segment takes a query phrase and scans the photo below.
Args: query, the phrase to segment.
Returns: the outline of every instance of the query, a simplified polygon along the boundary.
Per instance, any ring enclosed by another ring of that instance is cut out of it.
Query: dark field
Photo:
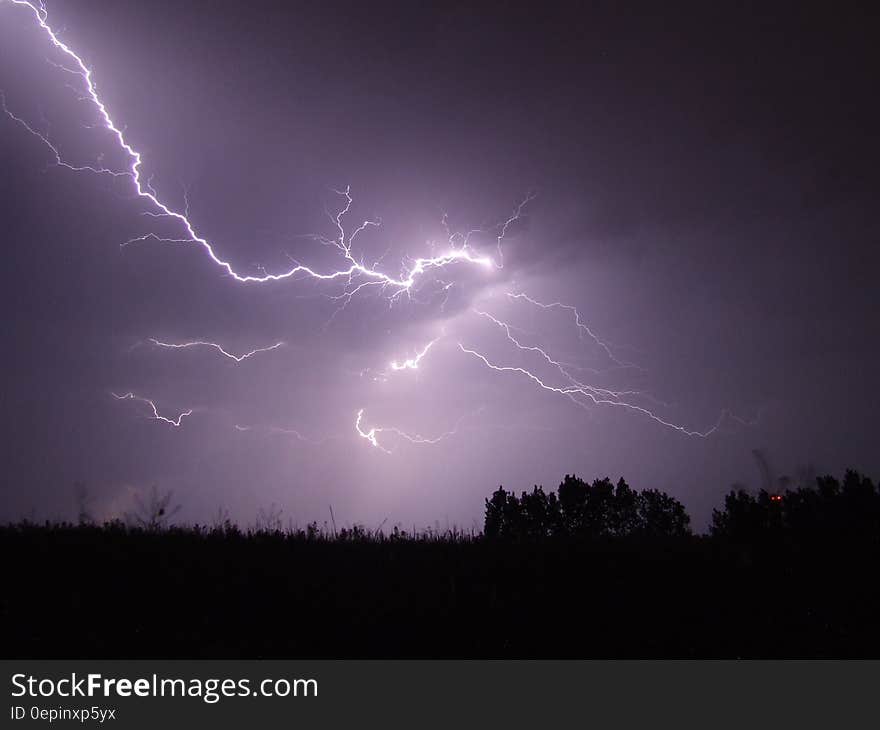
[[[579,483],[580,507],[560,487],[561,507],[548,521],[523,532],[491,526],[491,536],[371,534],[355,529],[329,534],[318,531],[241,531],[231,525],[212,527],[21,525],[0,528],[0,552],[4,566],[0,608],[0,641],[8,658],[286,657],[875,657],[880,655],[880,585],[878,579],[880,495],[872,483],[850,472],[842,483],[820,480],[817,488],[754,496],[731,494],[708,536],[648,534],[644,529],[609,529],[620,484],[605,503],[604,524],[590,521],[590,498],[600,496],[602,482]]]

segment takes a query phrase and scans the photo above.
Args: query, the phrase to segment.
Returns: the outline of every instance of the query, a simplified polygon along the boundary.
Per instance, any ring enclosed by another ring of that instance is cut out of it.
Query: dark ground
[[[349,535],[343,539],[171,528],[156,532],[121,527],[23,526],[0,528],[0,549],[4,566],[0,606],[0,642],[7,658],[288,657],[875,657],[880,655],[880,585],[876,579],[877,543],[815,542],[807,546],[775,541],[745,546],[717,538],[550,540],[529,543],[481,539],[372,539]]]

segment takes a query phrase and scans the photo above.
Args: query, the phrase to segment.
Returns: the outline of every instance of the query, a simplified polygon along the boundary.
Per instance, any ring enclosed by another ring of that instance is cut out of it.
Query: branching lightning
[[[383,433],[393,434],[413,444],[420,445],[434,445],[456,434],[463,417],[455,424],[453,428],[433,438],[424,437],[418,434],[410,434],[395,427],[374,427],[365,431],[362,427],[364,409],[360,409],[356,414],[355,428],[359,436],[367,441],[374,447],[387,454],[392,454],[391,450],[380,444],[378,436]]]
[[[619,360],[614,354],[609,344],[601,339],[582,321],[580,313],[576,307],[561,302],[543,303],[538,301],[523,293],[508,293],[507,296],[514,300],[523,300],[537,307],[544,309],[560,309],[570,311],[581,336],[585,334],[598,346],[604,351],[610,361],[620,368],[631,368],[642,369],[637,365],[632,363]]]
[[[382,258],[369,263],[355,250],[362,234],[381,225],[380,219],[367,219],[349,226],[353,202],[350,187],[334,191],[342,200],[336,213],[327,212],[334,230],[332,236],[311,235],[312,240],[335,251],[341,263],[338,268],[322,271],[291,259],[291,266],[275,273],[246,274],[237,271],[198,230],[190,215],[188,196],[184,194],[184,207],[180,211],[159,196],[150,177],[144,178],[141,153],[134,149],[100,97],[91,72],[82,57],[61,40],[48,22],[48,14],[41,0],[8,0],[11,4],[28,9],[52,46],[65,58],[63,63],[50,62],[63,72],[80,77],[83,86],[75,92],[93,107],[98,122],[113,138],[128,162],[119,170],[101,165],[77,165],[66,160],[50,135],[9,110],[6,98],[0,91],[0,109],[50,151],[56,165],[68,170],[130,179],[135,195],[146,203],[145,217],[170,220],[179,227],[180,233],[172,238],[151,232],[131,238],[122,245],[151,241],[169,244],[197,245],[212,263],[237,283],[256,284],[286,280],[312,279],[342,285],[331,298],[341,302],[338,312],[345,308],[354,296],[370,288],[394,302],[403,295],[413,296],[419,280],[430,274],[447,297],[453,282],[441,281],[439,271],[462,263],[490,271],[504,267],[503,239],[524,214],[524,209],[535,197],[530,193],[503,223],[462,233],[451,232],[446,214],[441,221],[448,235],[439,252],[431,248],[430,256],[404,259],[397,274],[390,274],[380,269]],[[723,411],[716,425],[705,431],[691,430],[667,420],[632,400],[650,396],[640,391],[611,389],[585,383],[572,372],[592,370],[559,360],[537,345],[522,343],[514,334],[513,326],[482,310],[475,313],[500,328],[517,351],[537,356],[561,378],[564,384],[555,386],[527,368],[498,364],[481,351],[458,343],[459,349],[493,371],[521,375],[542,389],[566,397],[581,406],[604,405],[620,407],[643,415],[660,424],[689,436],[706,437],[718,430],[728,413]],[[616,369],[641,368],[616,356],[610,344],[597,336],[584,320],[576,307],[560,302],[543,303],[523,293],[507,293],[511,301],[522,301],[544,310],[561,310],[571,314],[580,337],[587,337]],[[455,434],[459,425],[435,438],[407,433],[395,427],[373,427],[365,431],[362,408],[356,415],[355,428],[359,436],[384,453],[392,452],[380,443],[379,435],[390,434],[414,444],[435,444]],[[154,346],[171,349],[209,347],[237,363],[283,346],[282,341],[238,355],[217,343],[201,340],[172,343],[149,339]],[[391,371],[416,370],[439,338],[435,338],[407,359],[390,361]],[[160,415],[154,401],[129,393],[113,396],[119,400],[136,400],[150,405],[154,419],[179,427],[183,419],[193,413],[191,408],[173,419]],[[479,252],[471,240],[475,234],[493,234],[497,253],[490,257]],[[275,433],[287,433],[310,443],[316,443],[293,429],[269,429]],[[253,427],[235,425],[235,430],[244,431]]]
[[[42,3],[36,5],[28,0],[8,0],[13,4],[28,8],[52,44],[72,62],[72,67],[65,66],[63,70],[80,75],[84,84],[84,97],[93,104],[103,125],[115,138],[130,160],[130,166],[124,170],[111,170],[103,167],[75,166],[65,162],[57,146],[46,136],[9,111],[4,98],[2,106],[5,113],[39,139],[52,152],[57,164],[73,171],[82,171],[130,177],[137,196],[146,200],[153,206],[152,216],[170,218],[181,224],[186,236],[177,238],[165,238],[151,232],[131,239],[125,243],[151,240],[169,243],[186,243],[201,246],[211,261],[236,281],[244,283],[263,283],[282,280],[301,275],[321,280],[345,282],[345,296],[347,300],[367,286],[378,286],[395,296],[411,290],[420,276],[429,270],[442,268],[458,263],[467,263],[489,268],[498,265],[489,257],[476,253],[470,245],[468,237],[436,256],[415,258],[398,276],[386,274],[356,258],[352,249],[358,235],[368,228],[380,225],[379,221],[364,220],[350,235],[346,233],[343,220],[349,213],[353,202],[349,188],[337,192],[346,202],[334,217],[339,236],[321,241],[337,249],[346,263],[342,268],[324,273],[299,263],[284,271],[259,275],[242,274],[218,254],[213,245],[198,233],[186,210],[178,211],[160,199],[149,181],[142,178],[142,154],[133,148],[99,96],[90,70],[79,55],[60,39],[47,21],[48,15]],[[510,219],[504,223],[498,237],[498,244],[521,210],[525,200]]]
[[[388,366],[394,371],[406,370],[408,369],[415,370],[419,368],[419,364],[424,356],[426,355],[431,348],[440,338],[436,338],[430,341],[420,350],[416,353],[415,357],[398,362],[399,361],[392,361]]]
[[[623,400],[611,391],[605,391],[579,385],[555,386],[549,384],[529,370],[521,367],[498,365],[492,362],[483,354],[458,343],[460,350],[476,358],[488,368],[495,371],[517,373],[526,377],[542,389],[567,397],[580,405],[586,405],[576,396],[581,396],[594,405],[603,405],[616,406],[640,413],[660,424],[689,436],[705,438],[718,430],[728,415],[727,411],[723,411],[714,425],[706,431],[691,430],[685,427],[663,419],[647,408]]]
[[[498,319],[486,312],[478,310],[473,310],[476,314],[489,320],[501,328],[505,333],[507,339],[519,350],[536,353],[550,365],[554,367],[570,384],[580,390],[588,391],[598,396],[618,398],[627,395],[640,395],[638,391],[614,391],[607,389],[588,385],[576,379],[566,368],[572,366],[554,359],[541,347],[524,345],[512,335],[512,325]]]
[[[171,418],[164,416],[159,413],[155,402],[147,398],[138,396],[131,392],[120,395],[115,393],[111,394],[118,400],[133,400],[145,403],[150,406],[152,413],[151,419],[165,422],[175,427],[181,427],[182,419],[193,414],[193,409],[189,409],[179,414],[176,419]]]

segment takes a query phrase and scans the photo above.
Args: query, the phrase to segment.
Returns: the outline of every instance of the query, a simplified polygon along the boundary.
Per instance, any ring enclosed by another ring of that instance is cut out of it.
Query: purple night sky
[[[184,521],[211,521],[221,508],[245,525],[273,505],[295,523],[329,520],[374,526],[482,525],[483,499],[495,488],[555,487],[564,475],[625,477],[636,489],[660,488],[684,501],[700,530],[733,482],[760,484],[750,450],[764,448],[777,472],[880,470],[877,421],[878,139],[876,24],[855,16],[689,7],[624,10],[611,3],[514,8],[508,4],[139,2],[70,0],[47,3],[48,25],[87,64],[102,104],[142,162],[139,179],[57,166],[53,146],[67,165],[127,172],[134,162],[105,124],[72,57],[55,48],[31,6],[0,0],[0,81],[8,115],[0,115],[0,212],[3,221],[4,383],[2,519],[75,517],[75,481],[87,483],[97,518],[121,516],[150,485],[173,490]],[[137,186],[188,221],[238,277],[264,277],[309,267],[279,281],[240,281],[148,197]],[[342,222],[347,240],[364,221],[346,259],[335,224],[350,185],[352,203]]]

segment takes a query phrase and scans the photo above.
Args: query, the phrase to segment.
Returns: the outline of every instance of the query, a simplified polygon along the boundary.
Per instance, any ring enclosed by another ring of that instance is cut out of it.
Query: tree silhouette
[[[646,490],[639,493],[638,510],[638,524],[645,534],[654,537],[667,536],[680,537],[690,533],[690,518],[682,504],[665,493],[657,490]]]
[[[731,491],[725,498],[723,510],[713,510],[711,535],[746,544],[773,538],[793,540],[798,542],[817,541],[822,535],[833,536],[836,540],[877,542],[880,538],[880,493],[870,479],[855,471],[848,470],[842,482],[830,476],[816,478],[815,486],[787,489],[782,493],[770,493],[764,488],[753,495],[742,489]]]
[[[523,492],[519,498],[500,487],[486,501],[484,533],[486,537],[516,540],[529,540],[563,536],[583,538],[618,537],[641,535],[656,537],[678,537],[689,534],[689,518],[682,504],[669,495],[656,490],[641,492],[634,490],[621,478],[615,486],[608,478],[594,480],[591,485],[574,475],[566,475],[555,493],[546,493],[541,486],[535,486],[531,492]]]

